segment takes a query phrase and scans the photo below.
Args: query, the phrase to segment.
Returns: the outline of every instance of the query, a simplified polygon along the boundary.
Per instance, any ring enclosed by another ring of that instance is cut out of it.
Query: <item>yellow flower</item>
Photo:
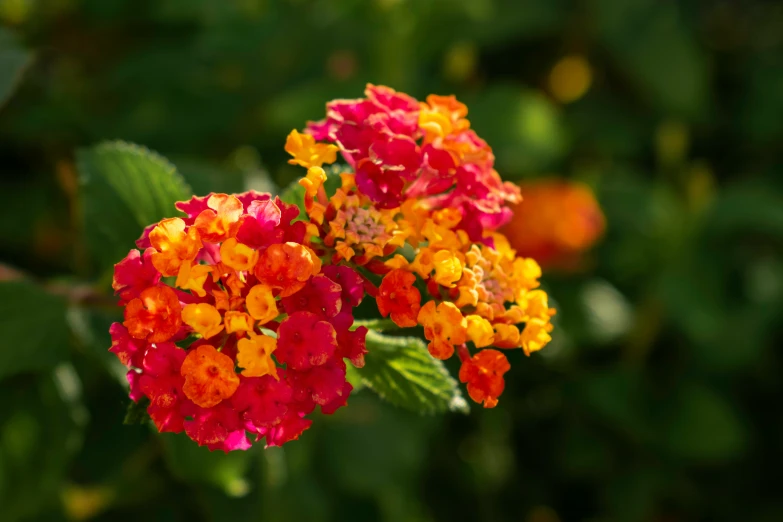
[[[298,182],[305,190],[305,194],[311,198],[316,196],[318,189],[322,187],[327,178],[325,171],[319,166],[308,168],[307,175],[299,180]]]
[[[189,304],[184,307],[182,311],[182,320],[196,332],[206,339],[210,338],[219,333],[223,328],[221,315],[215,307],[206,303],[199,303],[197,304]]]
[[[501,348],[516,348],[520,346],[520,334],[519,330],[516,326],[502,323],[497,323],[494,325],[495,333],[494,345]]]
[[[476,347],[481,348],[493,344],[494,340],[494,331],[490,322],[484,318],[477,315],[469,315],[466,317],[467,323],[467,333],[468,339],[472,341]]]
[[[243,368],[242,375],[246,377],[260,377],[266,375],[271,375],[278,380],[276,364],[270,355],[275,351],[278,342],[274,338],[263,335],[258,335],[250,333],[250,337],[239,339],[237,346],[238,349],[237,360],[238,365]]]
[[[533,319],[539,319],[543,321],[548,322],[551,316],[555,315],[556,311],[548,306],[548,295],[542,290],[533,290],[525,293],[523,298],[518,302],[519,306],[524,310],[524,316],[523,321],[527,321]]]
[[[249,314],[262,325],[276,318],[279,314],[276,303],[271,288],[263,284],[256,284],[249,292],[246,298],[246,304]]]
[[[314,137],[308,134],[301,134],[296,130],[292,130],[286,140],[285,151],[294,157],[288,161],[290,164],[299,165],[306,168],[315,167],[321,167],[324,163],[331,164],[336,160],[337,146],[329,144],[316,143]]]
[[[438,284],[451,288],[455,287],[455,282],[461,279],[463,263],[457,256],[448,250],[439,250],[433,257],[433,263],[435,274],[433,278]]]
[[[526,324],[520,336],[520,343],[526,355],[541,349],[552,340],[549,333],[553,328],[551,324],[540,319],[530,319]]]

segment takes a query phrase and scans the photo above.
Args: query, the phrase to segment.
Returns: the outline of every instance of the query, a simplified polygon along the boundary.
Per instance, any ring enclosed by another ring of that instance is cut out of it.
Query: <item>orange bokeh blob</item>
[[[510,246],[516,250],[519,256],[532,258],[545,267],[573,268],[579,264],[580,255],[589,248],[598,240],[605,230],[605,218],[600,206],[590,188],[583,184],[559,179],[544,179],[520,183],[523,198],[521,202],[511,207],[514,213],[512,220],[500,230],[507,236]]]

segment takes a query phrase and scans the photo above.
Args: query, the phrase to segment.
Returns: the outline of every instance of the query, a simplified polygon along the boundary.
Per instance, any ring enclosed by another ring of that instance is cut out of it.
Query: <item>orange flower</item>
[[[417,325],[417,318],[420,308],[421,294],[413,285],[416,279],[414,275],[402,269],[395,269],[388,273],[381,282],[376,300],[379,311],[383,317],[391,316],[392,321],[400,327],[411,327]]]
[[[433,357],[444,360],[450,358],[454,351],[454,345],[465,343],[467,339],[467,321],[456,306],[449,302],[441,302],[436,306],[435,301],[429,301],[420,310],[418,316],[418,323],[424,327],[425,338],[430,341],[429,350]]]
[[[281,290],[280,297],[286,297],[303,288],[309,278],[320,271],[321,263],[317,256],[308,248],[300,244],[289,242],[282,244],[274,244],[267,248],[261,256],[255,268],[255,274],[259,281],[272,288]]]
[[[605,228],[605,219],[601,209],[592,191],[585,185],[564,180],[555,179],[521,182],[523,201],[512,207],[515,216],[501,231],[507,236],[510,244],[522,256],[535,258],[541,265],[565,268],[572,268],[578,265],[580,254],[590,248],[602,234]]]
[[[124,313],[125,320],[123,324],[132,336],[139,339],[145,339],[151,343],[163,342],[171,338],[179,329],[182,323],[180,315],[181,307],[177,296],[171,288],[164,286],[156,286],[143,290],[139,297],[130,301],[126,307]]]
[[[495,331],[495,335],[494,346],[501,348],[518,348],[520,345],[520,334],[519,330],[516,326],[502,323],[498,323],[494,325]]]
[[[503,392],[505,385],[503,375],[511,368],[505,355],[497,350],[488,349],[479,351],[471,358],[463,360],[459,375],[460,382],[467,383],[468,393],[473,400],[479,403],[483,403],[485,408],[494,408],[497,404],[499,395]]]
[[[196,218],[193,226],[198,229],[203,240],[214,243],[222,241],[235,234],[239,224],[239,219],[243,213],[243,205],[235,196],[224,194],[213,194],[207,201],[208,209],[202,211]]]
[[[182,365],[180,372],[185,379],[183,390],[184,394],[197,405],[205,408],[209,408],[232,396],[239,385],[239,378],[234,370],[234,361],[229,357],[219,352],[212,345],[202,345],[194,350],[190,350]]]
[[[421,109],[419,115],[419,126],[425,133],[425,143],[431,142],[436,138],[442,138],[452,133],[457,134],[465,131],[471,126],[466,118],[468,111],[467,107],[456,99],[454,95],[448,96],[429,95],[426,103],[420,103]]]
[[[152,265],[164,276],[173,276],[177,275],[183,263],[192,261],[196,256],[202,245],[197,228],[189,227],[187,231],[185,222],[179,218],[162,219],[159,224],[149,233],[150,244],[159,252],[152,254]]]
[[[227,266],[235,270],[242,271],[247,271],[252,270],[257,262],[259,255],[257,251],[241,243],[238,243],[236,239],[232,237],[225,240],[221,245],[220,249],[221,261]]]
[[[182,264],[178,273],[175,285],[184,290],[190,290],[200,297],[203,297],[207,294],[203,287],[207,278],[212,271],[212,267],[207,265],[193,264],[190,260]]]

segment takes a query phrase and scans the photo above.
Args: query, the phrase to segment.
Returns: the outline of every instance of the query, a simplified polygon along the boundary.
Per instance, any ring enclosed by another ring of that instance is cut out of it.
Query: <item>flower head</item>
[[[429,96],[423,103],[387,87],[368,85],[363,99],[330,101],[324,121],[309,124],[305,133],[293,130],[284,144],[292,163],[307,170],[298,182],[304,190],[303,207],[254,191],[234,195],[213,193],[174,205],[182,214],[145,227],[135,249],[116,265],[112,285],[124,309],[124,322],[111,325],[112,351],[126,367],[131,399],[149,398],[148,413],[159,431],[184,432],[197,443],[213,450],[244,450],[263,438],[270,447],[298,439],[313,422],[309,417],[317,408],[327,415],[346,405],[353,387],[347,380],[347,361],[361,369],[365,364],[367,327],[355,325],[354,312],[367,295],[375,298],[379,313],[401,328],[422,327],[432,357],[448,360],[456,351],[461,362],[459,377],[472,399],[490,409],[497,404],[510,363],[503,349],[530,356],[551,341],[553,309],[539,283],[541,268],[533,258],[521,256],[498,229],[512,218],[509,205],[519,201],[519,188],[503,181],[495,170],[492,150],[469,126],[467,107],[452,96]],[[338,150],[348,166],[340,169],[341,186],[336,190],[324,165],[335,162]],[[538,214],[525,221],[538,223]]]
[[[248,449],[251,444],[248,433],[274,446],[297,438],[312,422],[305,418],[319,405],[324,413],[331,413],[345,404],[352,387],[346,382],[344,358],[362,366],[366,328],[353,329],[352,309],[363,300],[367,282],[349,266],[324,267],[308,238],[308,224],[294,220],[299,209],[267,195],[252,192],[238,195],[213,194],[176,205],[187,217],[166,219],[146,229],[139,242],[147,248],[143,254],[135,249],[115,267],[113,286],[125,307],[124,322],[111,325],[112,351],[127,368],[132,400],[146,396],[150,401],[148,412],[159,431],[184,432],[198,444],[225,451]],[[317,145],[316,154],[330,149]],[[172,283],[162,277],[177,276]]]
[[[309,124],[307,132],[317,141],[324,140],[338,145],[344,159],[355,169],[358,189],[382,209],[397,208],[408,198],[423,198],[433,208],[458,208],[462,218],[459,226],[470,233],[473,239],[482,241],[484,231],[496,229],[511,217],[504,205],[519,201],[519,188],[502,181],[493,167],[494,157],[486,143],[473,132],[467,119],[467,107],[452,96],[429,96],[424,104],[386,87],[368,85],[365,91],[366,98],[328,102],[326,120]]]

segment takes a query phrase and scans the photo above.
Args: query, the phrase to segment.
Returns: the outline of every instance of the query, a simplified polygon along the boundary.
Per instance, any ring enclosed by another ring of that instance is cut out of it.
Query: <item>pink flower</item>
[[[156,285],[160,280],[161,276],[152,263],[152,256],[156,251],[151,248],[147,248],[142,256],[138,250],[130,250],[127,256],[121,261],[115,265],[112,286],[116,294],[120,296],[120,304],[123,305],[136,298],[147,288]]]

